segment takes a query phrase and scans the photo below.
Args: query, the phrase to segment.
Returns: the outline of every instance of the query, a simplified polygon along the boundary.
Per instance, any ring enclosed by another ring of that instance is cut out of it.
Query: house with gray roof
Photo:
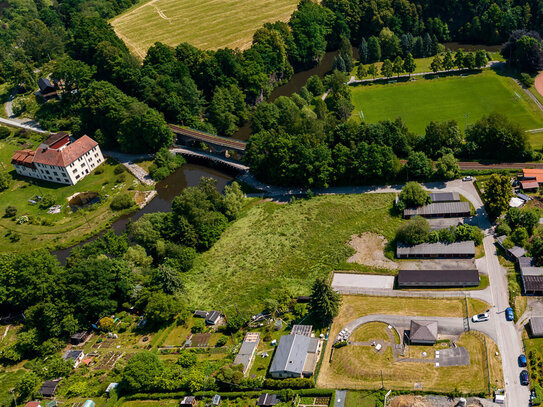
[[[520,257],[518,260],[518,267],[520,272],[522,283],[522,289],[524,295],[534,295],[539,296],[543,295],[543,267],[539,267],[535,265],[533,258],[529,257]]]
[[[281,337],[272,362],[269,372],[273,378],[289,378],[310,377],[314,374],[321,350],[321,341],[317,338],[303,335],[293,334],[289,334]]]
[[[453,217],[467,217],[471,216],[471,208],[469,202],[462,202],[438,202],[414,208],[409,208],[404,210],[404,218],[409,219],[415,216],[419,216],[428,218]]]
[[[475,246],[473,241],[461,241],[463,242],[445,243],[424,243],[416,245],[407,245],[400,242],[397,245],[396,255],[399,259],[420,258],[473,258],[475,255]]]
[[[244,340],[239,351],[234,360],[234,365],[243,364],[243,373],[246,374],[252,362],[259,344],[260,338],[260,334],[257,332],[248,332],[245,336]]]
[[[426,345],[433,345],[437,341],[438,333],[438,325],[437,321],[425,320],[411,320],[409,336],[409,340],[411,344]]]

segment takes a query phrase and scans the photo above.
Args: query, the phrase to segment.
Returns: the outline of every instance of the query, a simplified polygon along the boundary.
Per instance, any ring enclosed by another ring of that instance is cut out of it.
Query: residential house
[[[474,269],[467,270],[461,269],[452,269],[448,270],[441,269],[437,270],[400,270],[398,274],[397,281],[399,288],[411,288],[434,287],[446,288],[447,287],[475,287],[479,285],[480,279],[478,270]]]
[[[291,334],[281,337],[271,365],[269,371],[270,375],[274,378],[287,378],[310,377],[314,374],[320,353],[321,347],[321,343],[319,339],[303,335]]]
[[[255,355],[260,339],[260,334],[257,332],[248,332],[245,336],[244,340],[239,351],[234,360],[234,365],[243,364],[243,372],[245,375],[248,371]]]
[[[417,258],[473,258],[475,255],[475,246],[473,241],[461,241],[463,242],[447,243],[426,243],[415,245],[407,245],[402,243],[398,243],[396,253],[398,258],[402,259]]]
[[[471,208],[469,202],[443,202],[439,203],[433,203],[415,208],[409,208],[404,210],[404,218],[409,219],[415,216],[419,216],[429,218],[438,218],[443,217],[447,218],[454,217],[467,217],[471,216]]]
[[[537,267],[532,257],[520,257],[518,260],[518,266],[522,282],[522,289],[524,295],[528,295],[543,296],[543,267]]]
[[[62,358],[67,361],[73,361],[73,367],[76,368],[81,362],[84,356],[84,355],[83,351],[79,350],[69,350],[64,353],[64,354]]]
[[[13,154],[11,161],[17,174],[24,176],[62,184],[73,185],[85,177],[105,160],[97,142],[85,135],[75,141],[66,132],[52,135],[39,146],[35,151],[30,149],[16,150]]]
[[[44,100],[49,100],[49,99],[58,97],[57,93],[56,88],[52,82],[47,78],[42,78],[38,79],[38,86],[39,90],[33,94],[37,95],[36,96],[40,97]]]
[[[417,345],[433,345],[437,341],[438,331],[438,325],[437,321],[425,320],[411,320],[410,326],[409,339],[409,343]]]

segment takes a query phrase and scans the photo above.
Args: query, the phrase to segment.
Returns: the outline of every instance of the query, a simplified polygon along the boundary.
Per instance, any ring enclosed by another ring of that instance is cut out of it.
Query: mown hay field
[[[501,75],[490,68],[480,73],[468,75],[458,75],[429,79],[418,77],[414,81],[356,86],[352,88],[352,96],[355,107],[354,115],[362,111],[365,121],[372,122],[400,117],[404,120],[410,130],[421,135],[430,121],[456,120],[462,129],[478,120],[484,115],[494,112],[502,113],[514,122],[518,123],[526,130],[543,128],[543,113],[518,85],[510,77]]]
[[[173,46],[183,42],[187,42],[201,49],[216,49],[224,47],[245,49],[250,46],[254,32],[266,22],[288,21],[299,0],[152,0],[143,4],[139,4],[126,12],[114,18],[111,23],[117,34],[138,57],[144,58],[148,48],[157,41]]]

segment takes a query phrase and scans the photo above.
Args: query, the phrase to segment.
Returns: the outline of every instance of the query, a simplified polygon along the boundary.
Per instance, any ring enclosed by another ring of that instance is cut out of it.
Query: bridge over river
[[[184,142],[191,141],[197,141],[205,143],[210,146],[213,147],[216,152],[222,152],[225,150],[233,150],[242,153],[246,150],[246,142],[239,140],[232,139],[215,135],[192,129],[171,124],[168,125],[172,131],[178,138],[178,140],[183,140]]]

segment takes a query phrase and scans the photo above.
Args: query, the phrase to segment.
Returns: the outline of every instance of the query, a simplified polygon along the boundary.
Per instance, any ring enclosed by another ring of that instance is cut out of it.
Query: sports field
[[[132,52],[141,58],[145,56],[147,49],[153,44],[158,41],[174,46],[182,42],[187,42],[199,48],[206,49],[216,49],[225,47],[245,49],[250,46],[254,32],[266,22],[273,22],[279,20],[288,21],[299,0],[152,0],[145,3],[141,3],[113,19],[111,23],[119,37],[123,39]]]
[[[462,128],[475,122],[485,114],[499,112],[504,114],[527,130],[543,128],[543,113],[516,83],[511,78],[499,75],[491,70],[486,70],[481,73],[465,76],[454,76],[432,79],[423,79],[419,77],[414,81],[391,84],[379,84],[358,86],[352,88],[353,103],[355,107],[354,115],[358,115],[360,111],[365,121],[370,122],[401,117],[412,131],[422,135],[427,124],[432,121],[456,120]]]

